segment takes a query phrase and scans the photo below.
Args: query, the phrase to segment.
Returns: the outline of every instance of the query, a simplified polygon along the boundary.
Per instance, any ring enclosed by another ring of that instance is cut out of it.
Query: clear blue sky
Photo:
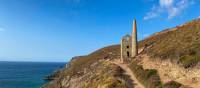
[[[93,51],[106,46],[114,44],[119,44],[121,37],[126,34],[131,32],[132,23],[131,23],[134,18],[136,18],[138,22],[138,35],[140,40],[156,32],[160,31],[164,29],[173,27],[196,18],[200,17],[200,0],[0,0],[0,61],[57,61],[55,62],[64,61],[68,61],[74,56],[85,55],[90,53]]]

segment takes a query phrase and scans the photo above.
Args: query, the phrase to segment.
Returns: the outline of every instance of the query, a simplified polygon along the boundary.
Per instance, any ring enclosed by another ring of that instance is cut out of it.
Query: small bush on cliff
[[[105,88],[129,88],[125,85],[126,84],[121,82],[123,81],[117,80],[114,78],[109,78],[111,79],[108,78],[105,82],[105,86],[106,84]]]
[[[195,65],[199,62],[200,62],[200,56],[191,56],[187,55],[185,56],[184,56],[179,59],[179,63],[181,64],[186,68],[187,68],[191,67]]]
[[[163,85],[163,88],[178,88],[182,86],[180,83],[173,81],[171,81]]]

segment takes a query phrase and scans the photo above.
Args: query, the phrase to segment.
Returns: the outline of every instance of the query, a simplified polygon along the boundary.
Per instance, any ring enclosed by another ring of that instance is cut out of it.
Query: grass
[[[195,63],[195,64],[200,62],[196,57],[200,57],[197,55],[200,55],[200,19],[197,20],[194,20],[185,24],[186,25],[174,27],[176,28],[176,30],[172,30],[168,29],[166,30],[153,35],[146,39],[139,42],[139,47],[143,47],[148,46],[149,48],[145,50],[145,54],[146,53],[153,58],[167,59],[171,59],[173,61],[177,61],[184,58],[189,58],[181,62],[185,65],[190,65]],[[191,57],[187,57],[188,56],[189,56]]]
[[[92,78],[85,79],[89,81],[87,82],[85,82],[85,86],[82,88],[100,88],[98,87],[102,88],[100,87],[107,88],[128,88],[127,84],[125,84],[127,83],[123,81],[118,79],[118,77],[124,76],[123,75],[123,70],[118,66],[111,64],[103,62],[98,66],[96,66],[96,70],[95,73],[91,74],[90,78],[91,77]]]
[[[71,60],[66,71],[65,72],[66,75],[73,76],[79,74],[77,73],[78,71],[80,75],[83,74],[83,72],[82,74],[84,68],[87,68],[92,69],[91,66],[93,64],[96,62],[97,62],[102,59],[113,58],[113,59],[119,57],[119,52],[117,52],[121,50],[120,49],[119,45],[112,45],[114,46],[109,46],[98,50],[88,55],[84,56],[77,57]]]

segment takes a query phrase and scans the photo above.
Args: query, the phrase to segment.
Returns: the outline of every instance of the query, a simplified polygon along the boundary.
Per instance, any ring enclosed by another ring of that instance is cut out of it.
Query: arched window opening
[[[129,47],[130,46],[127,46],[127,50]]]

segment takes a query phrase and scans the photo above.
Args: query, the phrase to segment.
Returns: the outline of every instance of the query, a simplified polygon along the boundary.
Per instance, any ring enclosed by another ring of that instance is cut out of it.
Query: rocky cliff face
[[[98,61],[98,62],[91,64],[90,68],[85,68],[84,71],[81,72],[81,71],[76,74],[78,75],[70,76],[66,74],[66,76],[61,76],[61,78],[56,79],[51,82],[43,87],[46,88],[113,88],[127,88],[125,83],[124,83],[117,77],[120,76],[121,76],[122,70],[117,66],[113,64],[107,63],[104,61]],[[62,73],[60,74],[64,74],[66,73]]]
[[[126,80],[126,75],[123,74],[123,70],[120,67],[108,62],[110,61],[120,57],[119,50],[120,49],[119,45],[114,45],[116,46],[112,46],[101,49],[97,51],[86,56],[77,57],[73,58],[67,66],[67,67],[63,69],[56,73],[55,72],[56,76],[52,76],[54,80],[43,86],[43,88],[128,88],[129,85],[128,78]]]

